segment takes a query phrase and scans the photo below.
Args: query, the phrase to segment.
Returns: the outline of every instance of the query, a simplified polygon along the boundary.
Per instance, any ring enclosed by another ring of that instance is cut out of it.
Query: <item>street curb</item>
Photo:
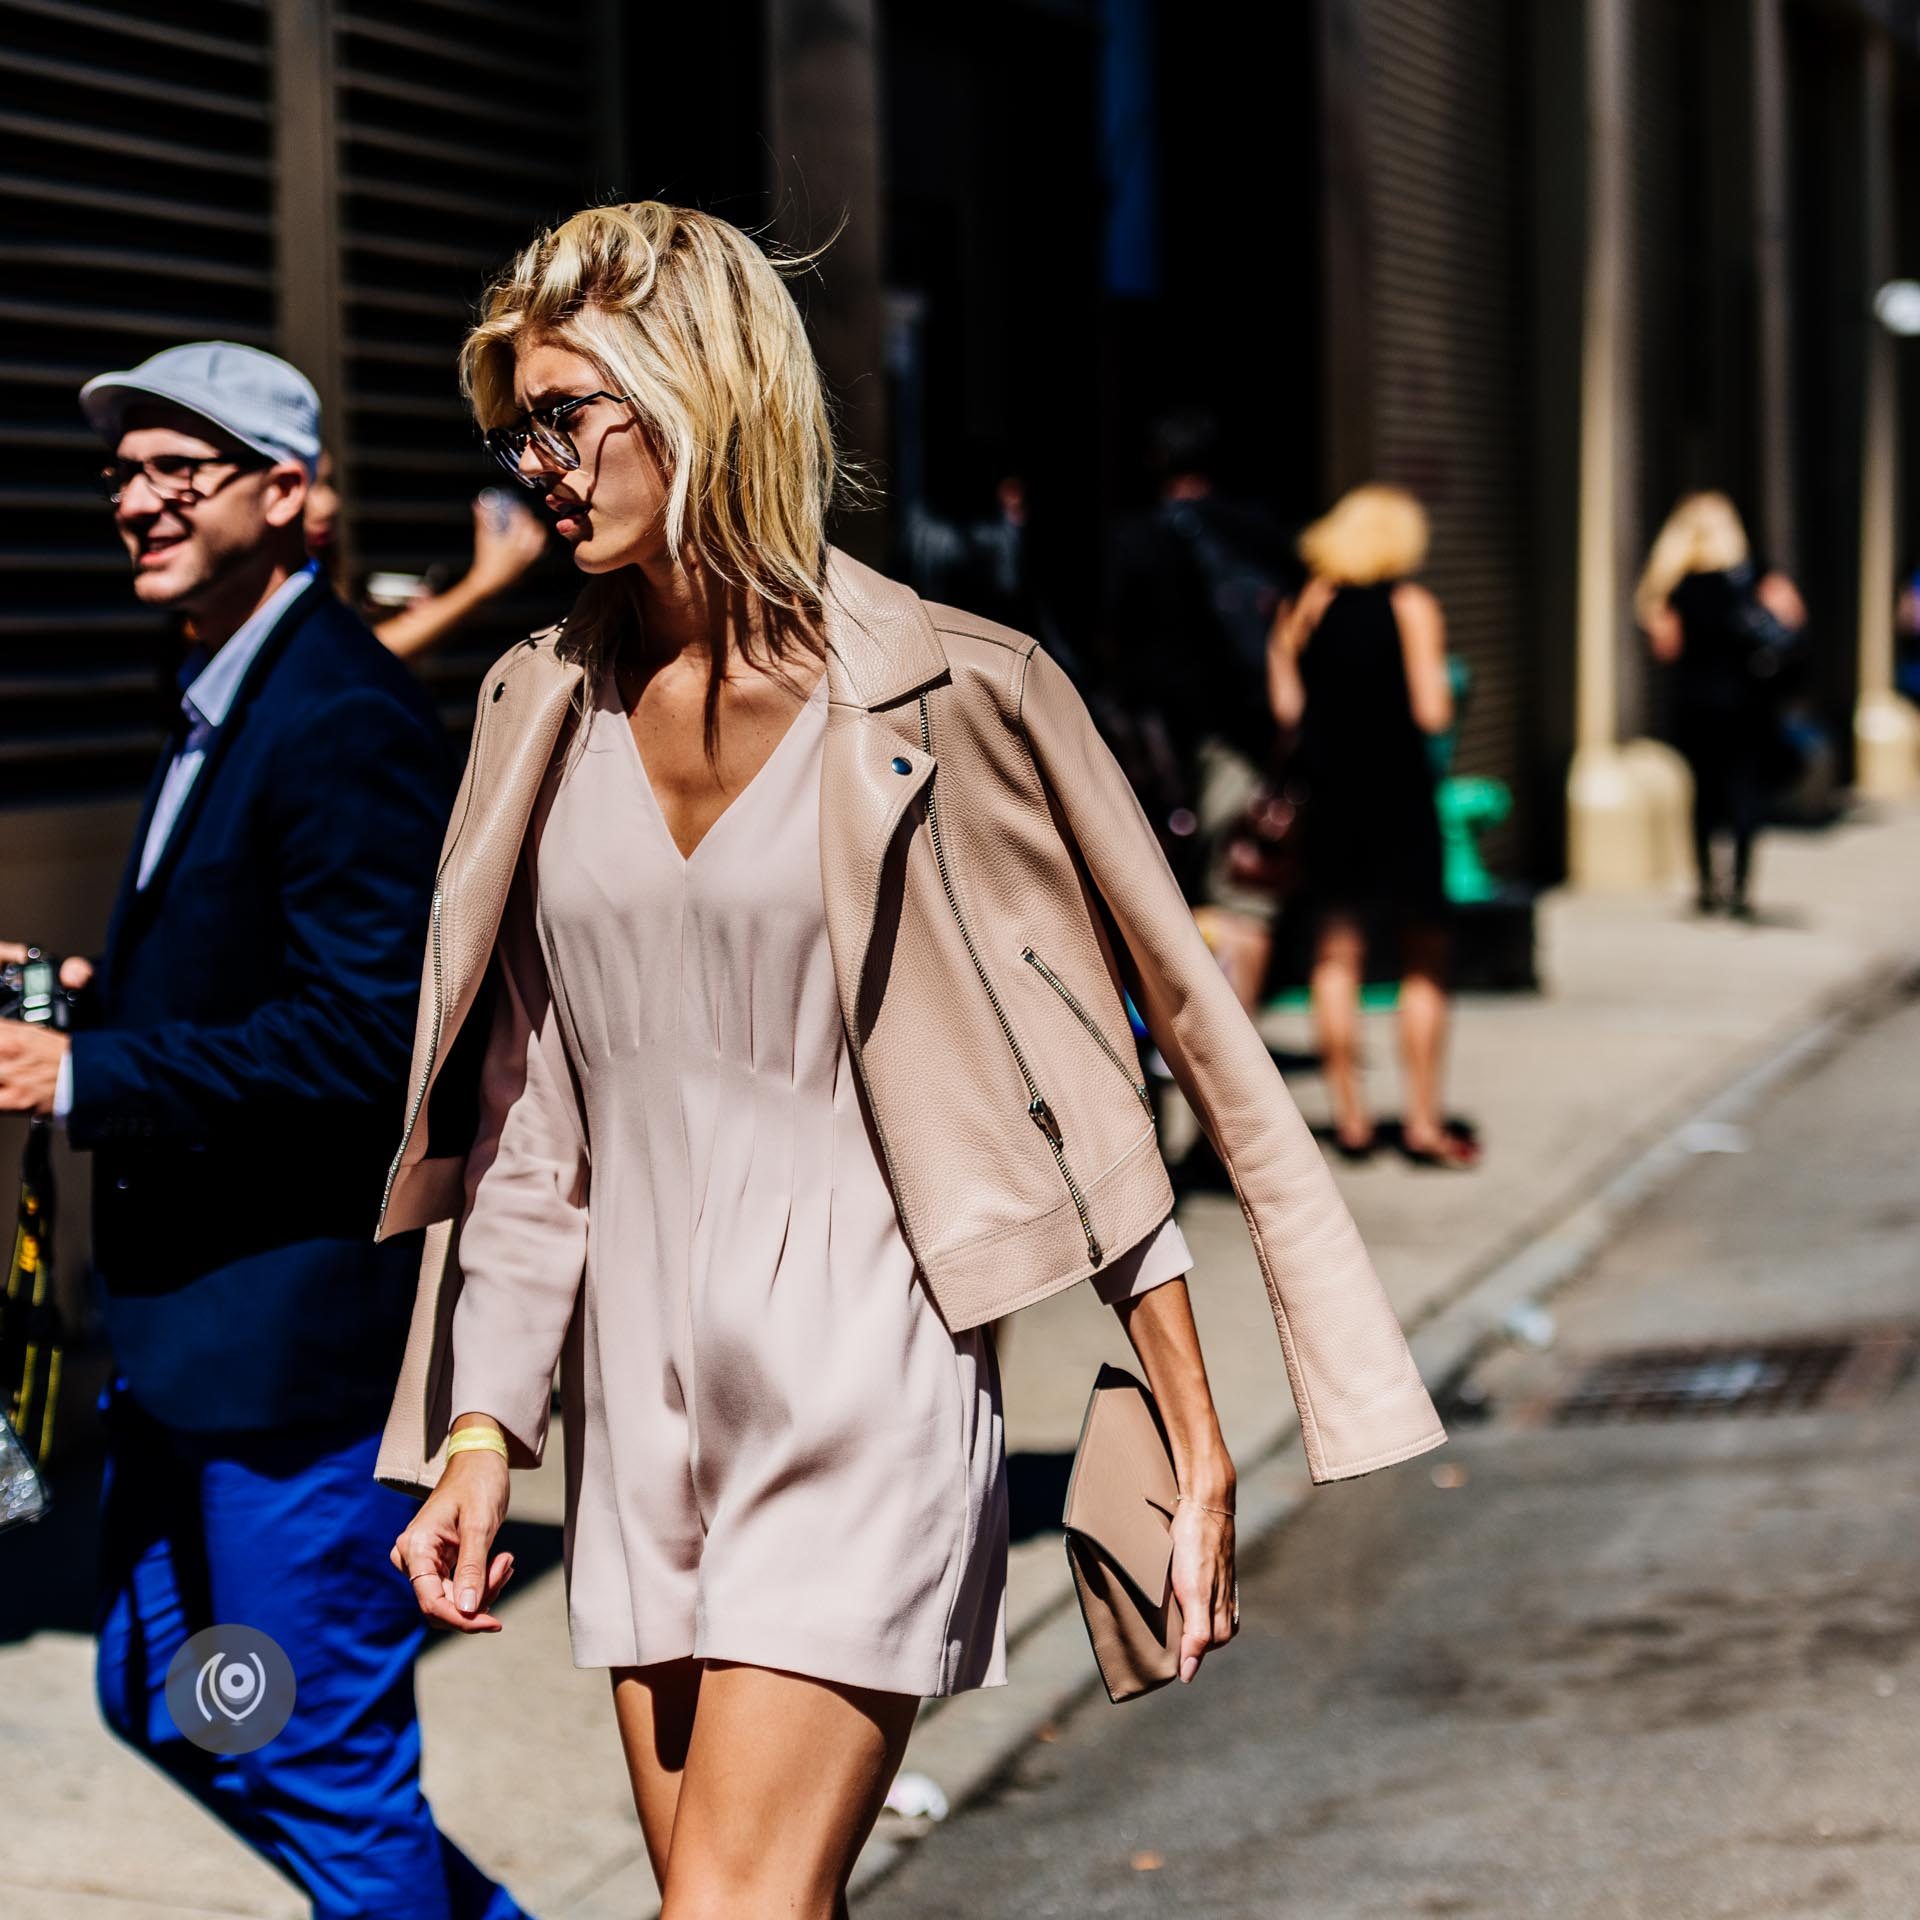
[[[1601,1177],[1598,1191],[1525,1228],[1512,1248],[1469,1271],[1449,1295],[1408,1323],[1409,1342],[1424,1378],[1437,1396],[1457,1384],[1497,1341],[1514,1309],[1539,1304],[1584,1272],[1627,1221],[1696,1156],[1687,1135],[1703,1123],[1732,1124],[1833,1053],[1847,1037],[1920,990],[1920,953],[1882,952],[1730,1064],[1715,1090],[1627,1137]],[[928,1703],[908,1758],[937,1781],[948,1800],[948,1818],[996,1787],[1045,1726],[1071,1713],[1100,1690],[1063,1556],[1057,1589],[1009,1646],[1007,1687],[965,1697],[974,1703],[967,1739],[950,1752],[935,1754],[949,1701]],[[1236,1548],[1243,1560],[1279,1534],[1313,1489],[1303,1465],[1285,1460],[1299,1429],[1291,1420],[1248,1450],[1241,1472]],[[889,1875],[935,1827],[928,1821],[878,1827],[861,1852],[849,1881],[849,1896],[863,1894]]]

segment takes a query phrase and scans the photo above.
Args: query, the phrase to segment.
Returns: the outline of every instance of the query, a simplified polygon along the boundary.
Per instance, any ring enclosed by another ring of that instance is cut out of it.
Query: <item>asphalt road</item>
[[[1243,1633],[1195,1682],[1116,1709],[1100,1698],[1027,1752],[991,1793],[935,1832],[855,1908],[862,1920],[1180,1915],[1185,1920],[1374,1920],[1378,1916],[1566,1916],[1568,1920],[1913,1920],[1920,1915],[1920,1376],[1805,1412],[1560,1425],[1549,1411],[1599,1357],[1646,1346],[1757,1340],[1837,1341],[1864,1328],[1920,1328],[1920,1006],[1861,1032],[1814,1073],[1779,1091],[1748,1134],[1705,1132],[1699,1156],[1584,1277],[1555,1301],[1552,1349],[1498,1353],[1475,1376],[1493,1412],[1436,1456],[1313,1496],[1302,1516],[1242,1566]]]

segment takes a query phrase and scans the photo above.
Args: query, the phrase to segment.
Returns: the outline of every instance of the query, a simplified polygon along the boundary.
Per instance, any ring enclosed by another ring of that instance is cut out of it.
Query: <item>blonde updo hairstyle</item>
[[[1400,487],[1375,483],[1355,487],[1298,537],[1300,557],[1314,575],[1336,586],[1364,586],[1403,579],[1417,571],[1426,559],[1429,542],[1428,515],[1414,495]]]
[[[514,364],[521,345],[555,343],[591,360],[611,391],[625,394],[668,472],[664,534],[671,552],[692,555],[717,578],[766,605],[770,645],[777,659],[791,638],[818,656],[830,505],[862,489],[837,455],[828,401],[802,318],[783,277],[808,270],[826,249],[772,257],[738,227],[709,214],[655,200],[588,208],[532,240],[489,288],[459,357],[460,385],[482,430],[515,417]],[[587,580],[565,623],[561,649],[594,671],[638,625],[631,581],[626,569]],[[712,749],[725,654],[716,651],[707,699],[707,734]]]

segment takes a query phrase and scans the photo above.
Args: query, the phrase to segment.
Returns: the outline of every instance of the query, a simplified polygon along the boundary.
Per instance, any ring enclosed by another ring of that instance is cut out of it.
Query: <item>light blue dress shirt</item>
[[[161,857],[217,731],[225,721],[250,666],[288,607],[318,574],[317,564],[310,562],[269,595],[213,655],[182,693],[181,704],[190,730],[166,772],[142,848],[135,889],[144,890]],[[61,1059],[53,1106],[54,1119],[64,1122],[73,1103],[71,1051]]]

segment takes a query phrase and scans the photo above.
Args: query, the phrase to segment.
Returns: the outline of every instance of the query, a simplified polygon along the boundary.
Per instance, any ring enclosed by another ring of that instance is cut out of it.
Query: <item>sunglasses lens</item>
[[[531,427],[531,436],[541,453],[564,471],[570,471],[579,465],[578,454],[564,429],[535,418]]]

